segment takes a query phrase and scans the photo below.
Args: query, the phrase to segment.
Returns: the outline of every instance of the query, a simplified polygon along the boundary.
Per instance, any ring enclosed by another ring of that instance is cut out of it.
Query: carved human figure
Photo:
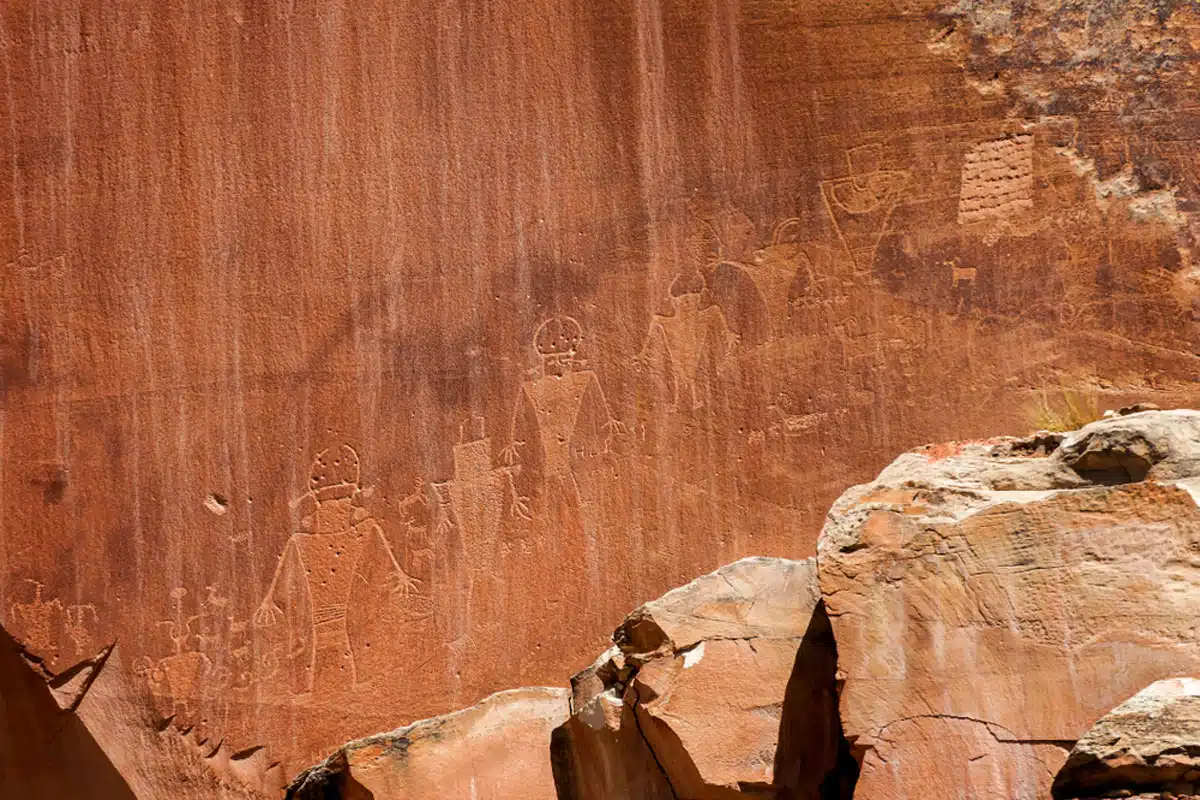
[[[579,357],[583,336],[582,328],[574,318],[559,315],[546,320],[535,332],[534,347],[540,361],[538,377],[522,384],[514,413],[511,445],[504,450],[503,458],[510,466],[522,461],[529,466],[524,473],[541,476],[546,497],[561,496],[570,505],[578,509],[580,496],[572,461],[608,451],[614,437],[624,433],[625,426],[613,417],[597,376]],[[519,447],[532,442],[537,445],[533,452],[524,457]],[[513,514],[523,517],[525,506],[513,505]]]
[[[169,714],[187,713],[199,698],[211,675],[212,662],[203,651],[203,641],[193,630],[193,625],[204,617],[204,613],[192,615],[185,614],[184,604],[188,591],[183,587],[174,587],[170,593],[174,607],[173,619],[159,622],[159,626],[167,628],[167,634],[174,648],[170,655],[156,659],[146,656],[135,659],[133,671],[147,680],[151,691],[155,696],[165,698],[170,702]]]
[[[380,587],[413,618],[428,616],[427,598],[420,597],[419,582],[401,567],[380,527],[361,504],[360,465],[357,453],[347,445],[321,451],[311,466],[308,491],[297,502],[313,501],[313,510],[301,520],[302,531],[293,534],[286,545],[264,599],[253,617],[259,627],[271,626],[285,619],[290,622],[287,656],[294,669],[295,687],[302,692],[334,692],[354,685],[357,680],[355,650],[351,640],[360,620],[377,611],[369,600]]]
[[[31,584],[34,588],[34,595],[30,603],[11,603],[10,608],[10,618],[30,651],[51,663],[57,659],[59,652],[55,637],[63,610],[63,604],[56,598],[47,601],[43,597],[43,584],[37,580],[25,579],[26,583]]]
[[[879,144],[868,144],[846,150],[848,176],[821,182],[822,197],[837,233],[849,255],[859,270],[868,270],[872,267],[879,243],[885,233],[892,213],[904,195],[909,183],[910,172],[902,170],[888,170],[883,168],[883,147]]]
[[[97,625],[99,621],[95,606],[91,604],[75,604],[65,608],[65,626],[67,634],[74,644],[76,656],[80,656],[87,652],[91,637],[91,628]]]
[[[719,306],[704,302],[705,286],[703,276],[699,272],[689,277],[677,276],[670,288],[671,314],[656,314],[652,317],[644,344],[637,357],[638,363],[644,365],[651,364],[660,357],[672,383],[672,407],[676,410],[683,408],[698,409],[704,406],[704,397],[695,389],[703,354],[710,343],[717,343],[721,359],[727,354],[738,338],[727,326],[724,314]]]

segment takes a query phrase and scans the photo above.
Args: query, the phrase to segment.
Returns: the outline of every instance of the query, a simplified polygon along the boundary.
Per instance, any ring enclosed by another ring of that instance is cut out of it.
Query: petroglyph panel
[[[512,685],[556,685],[587,664],[628,609],[721,564],[752,554],[798,556],[811,549],[830,501],[911,445],[1026,431],[1042,389],[1077,380],[1105,406],[1197,404],[1200,301],[1193,284],[1196,115],[1184,35],[1163,39],[1170,68],[1138,77],[1116,60],[1112,86],[1080,93],[1061,82],[1071,62],[1027,53],[1045,31],[1014,39],[1017,56],[989,55],[962,9],[952,30],[919,2],[520,3],[481,13],[469,3],[255,4],[193,8],[131,0],[127,14],[62,3],[0,4],[10,116],[0,130],[0,295],[0,603],[4,626],[32,656],[59,670],[120,641],[105,670],[119,669],[148,713],[237,753],[256,746],[288,776],[348,740],[450,710]]]

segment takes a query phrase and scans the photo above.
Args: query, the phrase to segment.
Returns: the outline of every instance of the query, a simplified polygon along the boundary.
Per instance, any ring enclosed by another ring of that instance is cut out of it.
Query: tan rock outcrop
[[[1200,662],[1195,610],[1200,606],[1199,412],[1149,411],[1098,421],[1072,433],[920,448],[899,458],[872,483],[848,490],[831,510],[819,543],[821,589],[838,644],[842,724],[863,762],[856,797],[863,800],[921,795],[929,800],[958,796],[965,786],[977,797],[1044,798],[1071,748],[1100,715],[1154,680],[1196,672]]]
[[[556,800],[549,756],[551,733],[568,715],[568,690],[552,688],[525,688],[496,693],[468,709],[415,723],[394,731],[350,742],[320,764],[300,774],[286,790],[290,800],[320,800],[332,796],[349,800],[433,800],[437,798],[487,798],[491,800]]]
[[[744,797],[816,798],[821,787],[836,783],[841,735],[837,721],[834,676],[836,651],[818,591],[814,561],[750,558],[728,565],[635,610],[612,636],[616,645],[573,681],[573,716],[555,735],[555,765],[560,797],[575,800],[627,797],[703,800]]]
[[[1122,792],[1170,792],[1177,795],[1193,795],[1200,784],[1200,680],[1193,678],[1174,678],[1155,682],[1102,716],[1076,744],[1054,782],[1055,798],[1097,797]]]

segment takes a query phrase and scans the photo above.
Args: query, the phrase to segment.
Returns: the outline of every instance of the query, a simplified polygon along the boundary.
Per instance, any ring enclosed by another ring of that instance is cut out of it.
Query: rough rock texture
[[[351,800],[419,800],[441,798],[504,800],[556,800],[549,756],[551,733],[568,715],[568,690],[549,688],[525,688],[498,693],[465,710],[418,722],[397,730],[348,743],[322,763],[297,776],[286,792],[288,800],[325,800],[330,797]]]
[[[181,800],[267,800],[279,797],[284,783],[279,765],[269,762],[262,747],[235,752],[227,744],[203,739],[193,730],[182,731],[170,724],[156,724],[143,699],[114,666],[119,655],[117,646],[106,647],[95,656],[55,675],[20,649],[12,639],[0,631],[0,797],[44,800],[83,797],[99,800],[132,800],[136,798],[177,798]]]
[[[1056,798],[1096,796],[1123,791],[1142,792],[1159,791],[1191,796],[1200,782],[1200,680],[1193,678],[1177,678],[1155,682],[1102,716],[1075,745],[1054,782],[1053,791]]]
[[[554,761],[560,799],[579,800],[628,797],[703,800],[744,797],[837,798],[838,769],[848,767],[837,718],[834,679],[836,650],[818,592],[815,561],[751,558],[728,565],[635,610],[614,633],[615,646],[573,680],[572,718],[555,733]]]
[[[901,456],[872,483],[850,489],[832,508],[819,543],[821,589],[838,644],[842,719],[846,735],[863,758],[858,800],[912,796],[956,798],[966,785],[979,797],[1043,798],[1072,746],[1105,711],[1155,680],[1200,670],[1200,640],[1196,630],[1200,588],[1200,413],[1148,411],[1101,420],[1069,434],[926,447]]]
[[[111,645],[153,732],[163,719],[238,752],[261,746],[289,777],[348,740],[457,708],[511,685],[560,684],[588,663],[629,608],[744,555],[810,556],[827,507],[847,485],[871,479],[896,453],[923,442],[1024,432],[1044,397],[1054,407],[1064,388],[1094,397],[1099,411],[1142,399],[1167,407],[1200,403],[1200,286],[1191,233],[1200,204],[1195,2],[1018,2],[1014,0],[208,0],[5,0],[0,3],[0,625],[55,673]]]

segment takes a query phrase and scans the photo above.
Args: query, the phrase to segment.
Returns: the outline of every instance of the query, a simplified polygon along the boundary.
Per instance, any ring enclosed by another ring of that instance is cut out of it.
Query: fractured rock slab
[[[817,590],[815,561],[751,558],[728,565],[634,611],[614,633],[615,646],[575,679],[574,714],[555,736],[555,768],[561,798],[647,797],[658,798],[817,797],[821,786],[835,781],[841,740],[835,709],[835,647]]]
[[[280,795],[284,782],[279,765],[262,746],[235,751],[224,742],[203,738],[195,729],[181,730],[170,722],[156,719],[126,675],[114,667],[119,649],[115,644],[104,647],[95,655],[56,675],[22,649],[0,627],[0,797],[54,800],[69,797],[121,800],[171,798],[181,800],[266,800]]]
[[[286,791],[291,800],[314,800],[331,796],[357,800],[400,800],[404,798],[488,798],[492,800],[556,800],[549,756],[551,733],[568,715],[568,691],[561,688],[524,688],[497,693],[468,709],[411,724],[391,732],[350,742],[321,763],[298,775]]]
[[[1044,797],[1071,747],[1105,711],[1152,681],[1200,669],[1200,641],[1196,634],[1196,610],[1200,605],[1200,516],[1195,491],[1200,440],[1200,413],[1149,411],[1100,421],[1060,438],[1050,435],[923,448],[900,457],[872,483],[848,490],[832,509],[819,544],[821,590],[838,643],[840,675],[845,679],[840,711],[846,735],[863,756],[856,798],[953,797],[966,785],[980,797]]]
[[[1174,678],[1155,682],[1105,714],[1076,744],[1053,784],[1055,798],[1091,797],[1121,791],[1169,791],[1175,794],[1193,795],[1200,781],[1200,681],[1195,678]]]

